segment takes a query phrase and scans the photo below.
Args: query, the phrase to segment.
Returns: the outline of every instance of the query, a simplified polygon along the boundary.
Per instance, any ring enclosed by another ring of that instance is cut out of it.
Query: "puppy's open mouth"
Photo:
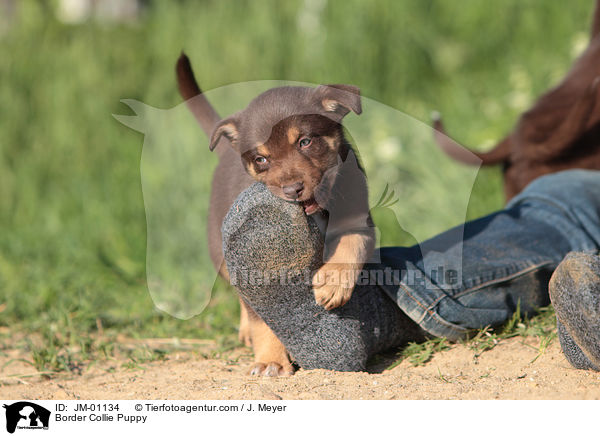
[[[310,199],[300,202],[300,204],[303,208],[306,214],[307,215],[311,215],[318,211],[320,208],[318,204],[314,198],[310,198]]]

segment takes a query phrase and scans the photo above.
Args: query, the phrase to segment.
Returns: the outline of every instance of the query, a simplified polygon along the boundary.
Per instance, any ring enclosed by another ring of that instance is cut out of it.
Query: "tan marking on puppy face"
[[[294,126],[293,126],[288,129],[287,134],[288,142],[291,144],[295,144],[298,139],[300,135],[300,132],[298,128]]]
[[[255,169],[252,165],[245,165],[246,171],[247,169],[248,174],[256,180],[260,180],[259,179],[258,175]]]
[[[338,148],[338,141],[336,141],[336,138],[328,136],[323,136],[323,138],[329,147],[330,149],[334,150]]]
[[[258,144],[256,147],[256,150],[258,154],[264,157],[268,157],[269,155],[269,151],[268,147],[262,144]]]

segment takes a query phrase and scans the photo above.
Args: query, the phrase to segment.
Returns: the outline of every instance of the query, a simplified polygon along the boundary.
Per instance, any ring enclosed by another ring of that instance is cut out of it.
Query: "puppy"
[[[600,0],[598,0],[595,9],[589,45],[576,61],[571,69],[559,85],[539,98],[533,107],[521,115],[514,130],[495,147],[491,151],[483,153],[474,152],[470,153],[458,146],[446,136],[445,130],[440,117],[434,118],[435,138],[443,150],[452,157],[464,163],[486,165],[503,164],[505,191],[507,200],[516,195],[533,180],[542,175],[572,168],[600,169],[600,102],[598,98],[600,91]]]
[[[325,241],[324,265],[315,273],[313,284],[316,302],[330,310],[345,304],[350,298],[357,278],[364,264],[373,252],[375,243],[374,229],[369,213],[366,179],[362,173],[357,177],[348,161],[356,164],[354,153],[344,135],[341,120],[351,111],[359,115],[362,111],[359,88],[348,85],[322,85],[315,88],[301,87],[284,87],[271,89],[258,96],[243,110],[222,120],[203,96],[195,80],[188,58],[182,53],[176,68],[180,93],[206,133],[211,132],[209,150],[217,150],[219,161],[213,179],[209,219],[209,242],[212,261],[219,272],[227,279],[227,272],[223,262],[220,228],[224,217],[236,197],[254,181],[262,182],[276,195],[286,200],[298,203],[307,215],[313,215],[327,226]],[[240,324],[241,339],[252,344],[255,354],[255,362],[250,374],[275,376],[294,373],[284,347],[267,326],[242,300],[242,317]]]

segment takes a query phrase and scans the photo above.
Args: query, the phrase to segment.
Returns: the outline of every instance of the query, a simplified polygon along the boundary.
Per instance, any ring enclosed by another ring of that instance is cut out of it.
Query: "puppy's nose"
[[[303,182],[298,182],[290,185],[282,186],[282,188],[283,192],[288,199],[294,200],[300,197],[301,194],[304,188],[304,186]]]

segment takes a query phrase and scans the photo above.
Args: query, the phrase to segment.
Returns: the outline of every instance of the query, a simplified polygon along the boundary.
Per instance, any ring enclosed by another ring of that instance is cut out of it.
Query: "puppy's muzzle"
[[[287,198],[291,200],[295,200],[299,198],[304,190],[304,186],[303,182],[296,182],[296,183],[289,185],[283,186],[282,189],[283,192],[286,197]]]

